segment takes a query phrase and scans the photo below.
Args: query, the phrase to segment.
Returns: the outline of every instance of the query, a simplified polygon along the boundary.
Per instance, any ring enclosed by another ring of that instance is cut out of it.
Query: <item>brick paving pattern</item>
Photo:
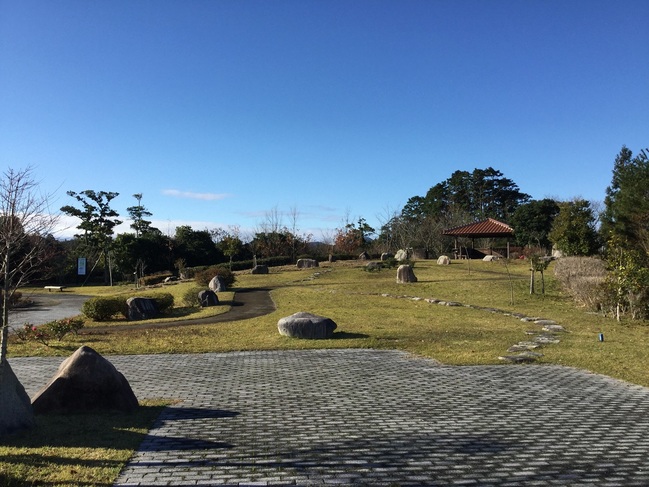
[[[164,411],[118,479],[115,486],[212,485],[274,485],[471,486],[649,486],[649,389],[571,368],[544,365],[448,366],[397,351],[353,350],[316,350],[187,355],[113,356],[107,358],[128,378],[138,398],[176,398],[182,401]],[[55,372],[61,358],[17,358],[9,362],[31,396]]]

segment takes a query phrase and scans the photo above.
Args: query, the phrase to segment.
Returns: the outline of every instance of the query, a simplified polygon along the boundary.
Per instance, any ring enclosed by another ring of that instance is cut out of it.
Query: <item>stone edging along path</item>
[[[443,306],[454,307],[463,307],[513,317],[523,322],[537,325],[540,328],[524,332],[531,337],[527,340],[518,342],[507,349],[508,354],[497,357],[501,360],[513,363],[524,363],[533,362],[544,355],[536,350],[546,345],[559,343],[558,334],[568,332],[565,328],[553,320],[537,317],[530,317],[520,313],[506,311],[490,307],[485,307],[445,300],[404,295],[393,295],[386,293],[359,293],[361,294],[378,296],[399,299],[407,299],[415,301],[422,301]],[[313,274],[298,281],[307,281],[317,279],[324,272],[332,271],[328,269]]]
[[[463,307],[512,317],[520,320],[523,322],[535,324],[539,327],[537,330],[529,330],[524,332],[531,337],[529,340],[519,342],[509,347],[507,351],[511,354],[497,357],[501,360],[514,363],[533,362],[544,355],[542,353],[533,351],[549,344],[555,344],[561,342],[557,334],[568,331],[563,326],[558,324],[553,320],[537,317],[530,317],[520,313],[506,311],[495,308],[479,306],[451,301],[447,301],[433,298],[426,298],[404,295],[394,295],[383,293],[374,295],[398,299],[409,299],[415,301],[422,301],[443,306],[454,307]]]

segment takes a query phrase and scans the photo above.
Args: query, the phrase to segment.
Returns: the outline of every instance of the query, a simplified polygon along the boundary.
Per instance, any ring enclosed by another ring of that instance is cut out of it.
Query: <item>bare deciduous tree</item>
[[[33,170],[29,167],[21,170],[6,169],[0,182],[0,278],[2,282],[2,331],[0,341],[0,367],[4,366],[6,361],[9,326],[9,306],[12,298],[19,287],[29,282],[30,278],[41,269],[48,257],[47,236],[52,234],[58,218],[50,213],[48,205],[48,198],[41,193],[33,177]]]

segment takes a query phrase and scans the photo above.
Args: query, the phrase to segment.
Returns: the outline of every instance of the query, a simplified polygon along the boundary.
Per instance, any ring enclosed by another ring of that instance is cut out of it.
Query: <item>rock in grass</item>
[[[322,339],[331,338],[334,331],[337,327],[336,323],[331,319],[305,312],[298,312],[294,314],[283,318],[278,321],[278,329],[280,334],[288,337],[310,339]]]
[[[0,367],[0,437],[4,436],[23,429],[27,429],[33,427],[33,411],[30,399],[23,386],[18,380],[8,362],[5,361]]]
[[[208,286],[210,290],[216,293],[217,292],[224,292],[228,289],[227,288],[224,278],[221,276],[217,275],[211,279]]]
[[[410,265],[400,265],[397,270],[397,276],[396,283],[412,283],[417,282],[417,278],[414,273]]]
[[[98,410],[116,410],[128,412],[135,410],[138,406],[138,401],[125,377],[106,359],[90,347],[82,346],[61,364],[56,374],[33,398],[32,405],[34,413],[39,414],[51,412],[76,412]]]
[[[217,306],[219,303],[218,297],[214,291],[210,289],[211,290],[203,290],[198,293],[198,299],[201,307],[206,307]]]
[[[156,317],[159,313],[155,299],[142,297],[134,297],[127,299],[128,320],[143,320]]]
[[[501,360],[510,362],[515,363],[521,363],[532,362],[544,355],[540,353],[530,352],[524,352],[519,354],[513,355],[503,356],[497,357]]]

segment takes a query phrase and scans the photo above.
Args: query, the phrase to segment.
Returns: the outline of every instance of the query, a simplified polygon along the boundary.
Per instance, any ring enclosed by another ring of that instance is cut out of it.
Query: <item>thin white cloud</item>
[[[231,196],[230,194],[226,193],[199,193],[187,191],[181,191],[174,189],[166,189],[162,191],[163,195],[175,197],[179,198],[194,199],[209,201],[222,200]]]

